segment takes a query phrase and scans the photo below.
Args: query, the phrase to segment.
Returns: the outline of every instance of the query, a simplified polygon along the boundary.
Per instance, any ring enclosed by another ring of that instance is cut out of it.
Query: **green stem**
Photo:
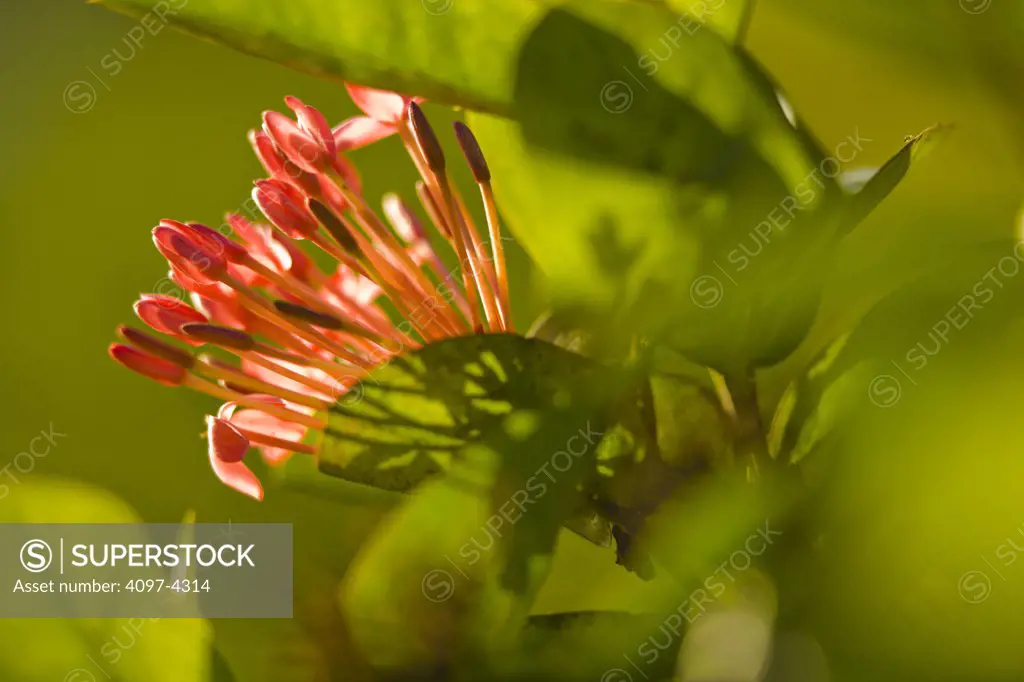
[[[752,373],[725,376],[725,382],[735,408],[736,446],[739,455],[747,459],[754,477],[760,476],[765,470],[770,460],[765,432],[761,418],[757,395],[756,384]]]

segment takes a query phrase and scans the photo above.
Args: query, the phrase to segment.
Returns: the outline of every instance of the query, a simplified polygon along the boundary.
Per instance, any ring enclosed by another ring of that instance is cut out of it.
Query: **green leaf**
[[[313,74],[404,92],[415,93],[437,101],[483,111],[506,112],[510,109],[517,49],[536,21],[551,7],[560,4],[561,0],[503,0],[484,4],[451,0],[377,0],[373,2],[332,2],[325,0],[290,0],[286,2],[249,2],[242,0],[169,0],[161,12],[148,0],[93,0],[120,12],[156,23],[168,22],[195,34]],[[731,39],[739,37],[748,22],[753,3],[740,0],[707,0],[706,7],[695,14]],[[637,11],[644,9],[639,0],[633,4]],[[682,9],[678,0],[668,3]]]
[[[788,354],[803,336],[816,310],[820,280],[832,251],[837,226],[828,197],[839,192],[831,183],[810,184],[820,151],[788,121],[773,88],[751,58],[712,31],[695,31],[681,48],[660,62],[650,52],[676,18],[654,7],[570,3],[547,14],[522,46],[512,121],[473,113],[469,118],[490,162],[499,203],[519,241],[549,278],[551,292],[560,308],[590,308],[605,334],[639,333],[659,336],[696,361],[728,372],[753,364],[769,364]],[[730,288],[720,300],[703,301],[706,283]],[[763,256],[741,260],[741,247],[759,248],[767,238]],[[768,217],[774,212],[791,224],[773,229]],[[778,208],[789,206],[790,218]]]
[[[777,452],[791,461],[813,460],[809,455],[831,444],[835,433],[842,433],[857,414],[892,411],[906,394],[917,389],[917,373],[940,361],[947,345],[953,345],[959,337],[981,327],[980,319],[996,324],[1000,314],[1012,314],[1021,299],[1022,279],[999,270],[1011,267],[1014,274],[1020,266],[1018,241],[1000,240],[976,246],[934,266],[930,272],[880,300],[849,331],[827,346],[793,386],[793,405]],[[819,462],[807,461],[815,467]]]
[[[396,492],[407,492],[428,478],[448,470],[465,446],[482,441],[494,445],[506,443],[512,427],[507,417],[516,410],[544,411],[568,409],[574,400],[583,401],[582,391],[610,373],[606,366],[538,339],[529,339],[509,334],[489,334],[456,338],[434,343],[394,359],[375,370],[330,411],[328,425],[321,439],[319,464],[321,471],[354,482]]]
[[[375,370],[350,398],[333,407],[320,446],[320,470],[351,481],[403,493],[444,472],[464,479],[491,497],[495,509],[506,513],[516,493],[531,501],[530,522],[511,538],[510,559],[503,580],[514,589],[523,583],[530,556],[550,554],[558,527],[563,524],[597,545],[608,546],[615,535],[619,561],[646,576],[644,554],[630,556],[631,537],[642,531],[644,520],[690,478],[730,462],[729,425],[714,397],[688,379],[658,375],[631,387],[626,376],[606,365],[542,341],[504,334],[490,334],[452,339],[428,345]],[[547,468],[563,466],[565,462],[576,462],[554,480],[545,481]],[[545,493],[538,496],[517,492],[537,487]]]
[[[653,556],[685,590],[699,583],[712,573],[722,558],[740,547],[746,538],[755,535],[768,524],[774,532],[781,527],[793,500],[794,487],[790,482],[765,478],[764,483],[752,484],[737,476],[700,479],[685,495],[678,495],[664,505],[652,519],[648,536],[645,540]]]
[[[621,409],[618,414],[620,420],[608,436],[609,446],[599,451],[599,462],[605,475],[599,485],[599,504],[613,506],[619,523],[632,533],[640,533],[645,520],[681,487],[716,469],[726,469],[731,463],[730,425],[714,396],[688,379],[654,373],[649,380],[649,389],[642,394],[638,409]]]
[[[848,332],[827,345],[812,362],[807,370],[793,381],[784,393],[777,406],[769,434],[769,451],[773,458],[784,457],[787,462],[795,463],[810,453],[827,436],[846,410],[857,397],[858,386],[866,385],[870,378],[861,367],[853,367],[837,378],[832,377],[830,370],[839,357],[849,338]],[[826,379],[836,383],[833,387],[822,389],[820,383]],[[807,396],[823,391],[816,401],[808,401]]]
[[[566,524],[598,543],[605,543],[614,524],[621,562],[642,574],[647,555],[628,550],[646,517],[684,481],[694,459],[707,459],[718,445],[703,409],[704,393],[673,377],[658,382],[658,389],[635,392],[631,375],[541,341],[501,333],[458,338],[429,344],[376,370],[360,387],[357,398],[334,406],[321,448],[322,469],[363,483],[412,492],[410,498],[390,515],[353,563],[342,590],[341,603],[358,646],[375,666],[391,670],[459,666],[509,648],[549,568],[560,526]],[[677,423],[661,440],[653,437],[657,417]],[[654,397],[662,398],[662,411],[655,410]],[[613,524],[594,509],[612,513]],[[663,462],[661,446],[673,456]]]
[[[495,680],[573,680],[626,679],[613,677],[611,672],[631,667],[624,655],[643,667],[643,671],[650,679],[666,680],[671,678],[682,637],[677,637],[650,663],[636,653],[636,649],[654,637],[664,642],[669,635],[660,629],[666,623],[663,614],[644,614],[610,611],[585,611],[531,616],[522,634],[518,647],[505,658],[497,662]]]
[[[449,470],[475,481],[480,490],[489,490],[496,509],[508,504],[513,494],[530,487],[544,494],[527,496],[538,533],[522,532],[512,537],[514,559],[503,577],[512,587],[523,583],[524,563],[531,555],[550,553],[558,527],[562,524],[602,547],[610,544],[611,526],[591,505],[590,498],[598,492],[597,462],[616,458],[632,446],[603,439],[611,422],[623,418],[609,409],[626,379],[608,366],[546,342],[507,334],[461,337],[434,343],[397,358],[372,372],[353,395],[332,408],[320,448],[320,471],[355,482],[397,492],[408,492],[427,479]],[[556,480],[546,480],[548,467],[564,465],[572,462]],[[481,474],[478,460],[493,462]],[[548,461],[561,454],[559,462]]]
[[[1024,302],[1024,247],[1013,239],[969,247],[930,263],[931,273],[887,297],[862,317],[840,352],[803,398],[821,411],[841,413],[810,455],[800,461],[801,473],[814,497],[802,517],[797,547],[822,539],[822,552],[791,551],[781,594],[797,597],[803,606],[800,622],[812,625],[820,642],[830,641],[828,658],[855,672],[915,668],[925,677],[994,679],[1021,668],[1015,641],[999,628],[1022,600],[1022,586],[1010,579],[1001,583],[985,564],[995,544],[1013,532],[1020,498],[1021,461],[1017,453],[1020,402],[1017,364],[1024,336],[1020,313]],[[992,577],[990,597],[977,613],[966,588],[949,590],[975,564]],[[871,368],[862,381],[848,386],[848,399],[834,387],[858,367]],[[942,525],[944,542],[938,546],[927,529]],[[1004,564],[994,559],[992,565],[1002,572]]]
[[[210,679],[210,634],[208,622],[198,619],[119,618],[115,619],[46,619],[26,620],[0,619],[0,679],[24,682],[45,682],[52,680],[116,679],[122,682],[177,682],[184,679],[199,682]],[[44,480],[39,476],[23,482],[0,506],[0,523],[141,523],[141,519],[123,502],[105,491],[82,484]]]
[[[864,387],[869,386],[873,376],[871,367],[865,363],[853,367],[831,381],[822,391],[815,402],[811,404],[809,412],[804,413],[807,403],[800,403],[801,412],[794,415],[801,427],[793,436],[793,440],[784,451],[786,458],[793,463],[797,463],[813,452],[856,407],[862,403]]]
[[[150,22],[168,21],[197,35],[314,74],[377,87],[418,94],[440,102],[493,112],[507,112],[511,99],[517,45],[546,8],[540,0],[507,0],[484,4],[451,0],[375,0],[371,2],[300,0],[253,2],[242,0],[169,0],[163,14],[157,15],[150,0],[98,0],[109,8],[137,17],[150,16]]]
[[[422,570],[425,575],[455,559],[462,562],[469,581],[500,604],[500,623],[489,621],[483,632],[511,629],[525,614],[553,552],[559,528],[566,522],[598,543],[603,541],[600,521],[589,515],[587,493],[597,475],[597,464],[613,401],[626,384],[629,375],[543,341],[506,334],[490,334],[447,339],[394,358],[374,371],[330,411],[320,446],[320,470],[356,482],[398,492],[418,491],[394,513],[385,528],[364,550],[351,574],[346,605],[364,639],[363,646],[372,660],[388,668],[431,657],[436,648],[421,639],[442,638],[448,648],[485,646],[483,642],[463,641],[464,633],[475,631],[459,613],[492,608],[477,599],[477,587],[449,606],[458,613],[427,618],[419,625],[408,621],[423,610],[421,586],[410,592],[408,570]],[[459,627],[437,627],[433,622],[456,617]],[[487,538],[486,550],[473,550],[473,536]],[[397,617],[410,628],[398,633]],[[515,533],[499,530],[515,525]]]
[[[679,14],[688,13],[692,14],[700,21],[708,25],[727,39],[738,44],[743,43],[753,15],[756,0],[666,0],[666,4]]]
[[[950,126],[933,126],[908,139],[898,153],[891,158],[866,180],[846,185],[846,189],[855,191],[847,200],[847,214],[844,219],[844,232],[849,232],[859,225],[889,195],[908,173],[913,163],[918,161],[934,147],[935,143],[943,138],[950,130]]]
[[[579,509],[585,482],[593,476],[605,425],[603,399],[595,405],[590,399],[602,389],[592,381],[579,379],[556,386],[553,376],[515,376],[512,362],[498,366],[509,369],[507,392],[492,386],[485,399],[474,388],[472,402],[509,400],[510,409],[497,420],[473,421],[477,434],[452,456],[451,472],[423,484],[385,521],[354,562],[342,591],[342,606],[361,650],[376,667],[407,670],[462,665],[510,646],[550,568],[560,527]],[[517,337],[494,336],[454,340],[456,350],[484,346],[494,358],[501,356],[500,346]],[[465,376],[456,379],[457,370],[447,378],[458,385],[440,388],[442,393],[459,396],[444,403],[447,409],[458,413]],[[427,345],[408,363],[436,357]],[[446,355],[454,345],[450,341],[438,344]],[[476,376],[469,380],[476,386],[488,384]],[[446,375],[435,366],[430,379]]]
[[[322,498],[342,505],[387,509],[400,502],[402,497],[396,492],[355,483],[333,476],[324,476],[317,463],[312,458],[292,457],[281,466],[268,467],[267,476],[273,483],[286,489],[295,491],[304,495]],[[317,435],[310,436],[314,441]]]
[[[489,648],[490,643],[516,631],[516,614],[523,608],[518,602],[530,602],[529,595],[521,597],[501,588],[500,573],[507,554],[498,544],[499,538],[486,525],[492,514],[484,495],[446,478],[426,483],[384,521],[354,559],[340,591],[339,603],[356,646],[374,667],[390,671],[431,669],[451,664],[467,651]],[[536,564],[535,589],[546,573],[546,566]]]

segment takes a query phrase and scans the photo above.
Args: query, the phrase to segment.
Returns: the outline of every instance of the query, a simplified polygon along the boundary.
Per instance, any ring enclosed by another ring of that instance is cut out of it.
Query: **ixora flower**
[[[270,177],[256,181],[252,196],[271,224],[254,223],[230,213],[226,222],[237,239],[198,223],[164,220],[151,231],[155,245],[170,264],[170,276],[191,297],[191,303],[166,295],[146,294],[135,304],[135,312],[148,327],[181,343],[136,328],[119,326],[120,343],[111,344],[109,354],[124,366],[161,383],[190,388],[225,401],[215,416],[207,416],[209,459],[215,474],[227,485],[258,500],[263,498],[263,486],[244,461],[251,445],[259,449],[269,465],[279,465],[294,453],[317,455],[306,434],[325,429],[327,409],[394,354],[438,340],[477,333],[513,331],[501,238],[488,167],[471,131],[459,122],[454,131],[480,189],[488,228],[485,240],[447,174],[442,148],[416,100],[392,93],[349,85],[354,101],[371,116],[352,118],[332,130],[321,113],[291,96],[285,100],[296,119],[274,112],[264,113],[262,130],[249,132],[250,142]],[[398,132],[422,178],[415,189],[423,210],[458,258],[458,269],[449,271],[414,212],[395,194],[383,199],[383,220],[364,200],[356,170],[341,153],[384,137]],[[323,271],[298,244],[308,241],[338,262],[332,271]],[[231,362],[189,349],[209,345],[234,356]]]

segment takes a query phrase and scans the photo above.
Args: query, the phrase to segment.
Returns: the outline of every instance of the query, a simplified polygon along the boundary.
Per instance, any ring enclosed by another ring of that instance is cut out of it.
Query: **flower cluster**
[[[255,181],[253,196],[269,223],[254,223],[236,214],[227,215],[228,235],[199,223],[163,220],[152,231],[154,244],[170,265],[170,275],[191,300],[146,293],[134,304],[136,314],[152,331],[121,325],[109,355],[129,368],[166,385],[185,386],[225,401],[216,415],[207,417],[208,458],[215,473],[225,484],[256,499],[263,499],[263,486],[244,460],[253,445],[269,465],[279,465],[294,453],[317,455],[307,432],[325,428],[328,411],[338,399],[394,354],[442,339],[474,333],[511,331],[507,277],[489,170],[472,133],[462,123],[455,123],[455,134],[482,193],[487,232],[483,237],[446,172],[444,154],[416,99],[350,84],[347,91],[366,116],[351,118],[331,129],[321,112],[293,97],[284,99],[295,119],[277,112],[265,112],[262,126],[248,137],[269,177]],[[366,203],[356,170],[344,154],[394,134],[400,137],[420,174],[416,191],[421,208],[445,243],[453,250],[459,267],[449,270],[413,209],[395,194],[383,198],[383,218]],[[337,261],[332,269],[323,270],[300,243],[307,242]]]

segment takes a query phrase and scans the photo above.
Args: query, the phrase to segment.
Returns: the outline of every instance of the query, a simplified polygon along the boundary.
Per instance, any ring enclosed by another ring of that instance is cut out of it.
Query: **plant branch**
[[[734,409],[734,422],[736,430],[735,442],[739,455],[748,461],[754,477],[758,477],[765,469],[770,459],[767,446],[767,441],[758,404],[756,384],[752,373],[724,376],[724,382]]]

